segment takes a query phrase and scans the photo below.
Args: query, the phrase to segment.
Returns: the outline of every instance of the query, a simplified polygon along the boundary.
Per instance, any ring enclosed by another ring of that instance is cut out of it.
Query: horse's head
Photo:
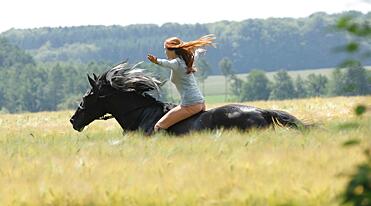
[[[94,79],[92,79],[89,75],[88,78],[89,82],[91,86],[91,90],[90,88],[83,97],[75,113],[71,118],[70,121],[73,126],[74,129],[81,132],[84,128],[86,126],[96,119],[97,119],[105,114],[106,114],[103,104],[101,100],[102,99],[99,93],[99,90],[97,82],[97,78],[94,74]]]
[[[147,92],[155,91],[158,94],[159,88],[163,83],[143,73],[141,69],[135,69],[138,64],[131,67],[125,62],[114,67],[99,77],[99,78],[94,75],[94,79],[88,76],[88,79],[91,87],[83,97],[79,106],[75,113],[70,120],[75,130],[82,131],[84,127],[91,123],[93,121],[103,116],[107,113],[114,115],[114,111],[118,114],[127,112],[139,107],[143,107],[144,105],[148,105],[148,102],[154,102],[153,98],[144,97]]]

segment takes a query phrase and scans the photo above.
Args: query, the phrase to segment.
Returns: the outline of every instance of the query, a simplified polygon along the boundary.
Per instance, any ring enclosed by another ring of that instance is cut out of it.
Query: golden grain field
[[[340,201],[338,197],[343,190],[348,179],[347,175],[355,171],[353,167],[364,160],[361,148],[371,145],[371,125],[370,110],[363,117],[355,117],[353,110],[357,104],[371,105],[371,96],[357,97],[316,98],[310,99],[243,103],[264,108],[280,109],[288,112],[308,122],[317,123],[317,127],[305,132],[285,129],[274,129],[257,130],[246,133],[219,130],[211,132],[197,133],[178,138],[160,134],[147,138],[138,133],[123,133],[117,123],[113,120],[94,122],[81,133],[74,131],[68,121],[73,111],[9,114],[0,114],[0,205],[301,205],[339,205]],[[349,139],[361,139],[361,146],[346,148],[341,145]],[[208,107],[220,106],[215,104]]]

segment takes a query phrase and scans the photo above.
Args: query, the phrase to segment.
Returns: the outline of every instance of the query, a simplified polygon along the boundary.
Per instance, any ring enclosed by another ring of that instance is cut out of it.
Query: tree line
[[[234,71],[232,61],[226,57],[219,61],[219,68],[224,77],[225,101],[237,101],[274,100],[315,97],[334,96],[346,96],[371,95],[371,70],[366,70],[359,61],[354,60],[350,62],[348,59],[346,67],[342,67],[342,64],[338,67],[334,69],[330,77],[320,74],[311,73],[305,78],[299,75],[295,78],[291,77],[286,70],[280,70],[273,76],[273,80],[268,79],[265,70],[253,70],[249,72],[245,79],[238,77]],[[203,88],[205,85],[205,81],[208,77],[209,65],[206,60],[201,58],[201,63],[197,65],[203,73],[200,74],[196,73],[197,79]],[[205,93],[204,87],[202,90]]]
[[[299,70],[313,68],[334,67],[347,56],[343,53],[335,51],[338,46],[344,44],[349,40],[349,36],[344,32],[333,32],[337,20],[340,16],[347,15],[359,19],[370,19],[371,13],[365,14],[358,12],[344,12],[344,13],[329,15],[325,13],[317,13],[305,18],[280,18],[258,19],[248,19],[240,22],[226,21],[204,24],[186,24],[168,23],[160,26],[148,24],[124,26],[90,26],[26,29],[13,29],[0,34],[0,37],[6,38],[9,42],[30,53],[37,62],[45,62],[72,61],[82,63],[97,62],[101,61],[108,62],[118,62],[128,57],[131,62],[143,61],[149,52],[159,56],[163,55],[162,41],[170,36],[178,36],[185,40],[192,40],[206,34],[211,33],[215,34],[217,38],[217,48],[208,50],[207,60],[211,66],[210,74],[221,74],[217,63],[224,57],[231,59],[237,73],[246,73],[253,69],[261,69],[267,71],[273,71],[284,68],[288,70]],[[366,63],[371,64],[370,58]]]
[[[269,80],[264,71],[260,70],[254,70],[249,73],[245,80],[238,78],[235,74],[230,76],[231,81],[230,90],[231,88],[232,100],[241,101],[270,100],[279,100],[299,98],[334,96],[346,96],[369,95],[371,94],[371,71],[368,71],[359,64],[343,69],[338,68],[334,70],[330,78],[327,77],[321,74],[310,74],[305,78],[301,77],[300,75],[293,79],[286,71],[282,70],[278,72],[273,76],[273,81]]]
[[[23,63],[11,63],[11,61],[4,61],[12,65],[3,68],[0,60],[0,108],[2,112],[21,112],[28,111],[32,112],[43,111],[53,111],[63,109],[75,109],[82,96],[90,87],[88,83],[86,74],[100,74],[113,66],[112,64],[101,62],[93,62],[86,64],[82,64],[70,62],[62,63],[35,63],[31,59]],[[231,94],[229,101],[249,101],[258,100],[302,98],[322,96],[336,96],[343,95],[347,96],[360,95],[369,95],[371,91],[370,87],[371,83],[371,73],[359,64],[359,65],[343,69],[335,69],[330,79],[320,74],[311,74],[304,78],[299,76],[294,79],[288,75],[287,71],[280,71],[275,74],[272,81],[268,79],[264,71],[260,70],[252,70],[245,79],[241,79],[234,74],[231,68],[231,64],[227,58],[222,58],[220,65],[227,67],[224,72],[227,77],[228,88],[227,93]],[[168,79],[169,71],[152,64],[147,63],[143,63],[140,67],[144,69],[161,80]],[[195,75],[203,87],[205,86],[204,82],[209,75],[208,71],[209,65],[204,58],[198,63],[199,71]],[[167,87],[162,87],[162,101],[171,101],[170,93],[167,91]],[[12,49],[17,50],[16,46]]]

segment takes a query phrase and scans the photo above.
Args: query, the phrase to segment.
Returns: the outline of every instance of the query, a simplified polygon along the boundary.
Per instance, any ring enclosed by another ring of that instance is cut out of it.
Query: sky
[[[222,20],[239,21],[251,18],[290,17],[306,17],[315,12],[325,12],[331,14],[351,10],[356,10],[365,13],[371,11],[371,0],[253,0],[155,0],[62,0],[1,0],[0,5],[0,33],[12,28],[26,28],[49,27],[91,25],[121,25],[123,26],[133,24],[154,24],[161,25],[168,22],[185,23],[208,23]]]

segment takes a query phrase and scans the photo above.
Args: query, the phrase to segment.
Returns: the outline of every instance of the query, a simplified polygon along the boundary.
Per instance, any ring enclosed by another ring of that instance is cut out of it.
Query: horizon
[[[188,0],[186,5],[182,5],[182,7],[173,9],[174,3],[169,0],[158,0],[155,4],[141,0],[137,0],[133,2],[120,2],[113,0],[106,0],[103,4],[97,0],[89,1],[89,8],[83,1],[66,0],[63,2],[46,2],[42,0],[27,1],[17,0],[6,0],[0,10],[0,33],[13,29],[31,29],[49,27],[53,28],[64,27],[93,26],[125,26],[141,24],[151,24],[160,26],[167,23],[190,24],[201,24],[218,22],[223,21],[243,21],[249,19],[292,18],[305,18],[315,13],[322,12],[331,15],[349,11],[356,11],[366,14],[371,11],[371,0],[328,0],[324,2],[321,0],[314,0],[310,2],[303,0],[283,0],[279,2],[268,0],[264,0],[257,2],[244,2],[233,0],[228,4],[224,4],[217,2]],[[191,15],[181,15],[182,11],[195,10],[200,9],[203,12],[195,12]],[[168,11],[179,14],[175,14],[169,18]],[[19,8],[20,3],[23,7]],[[194,5],[198,6],[196,9]]]

